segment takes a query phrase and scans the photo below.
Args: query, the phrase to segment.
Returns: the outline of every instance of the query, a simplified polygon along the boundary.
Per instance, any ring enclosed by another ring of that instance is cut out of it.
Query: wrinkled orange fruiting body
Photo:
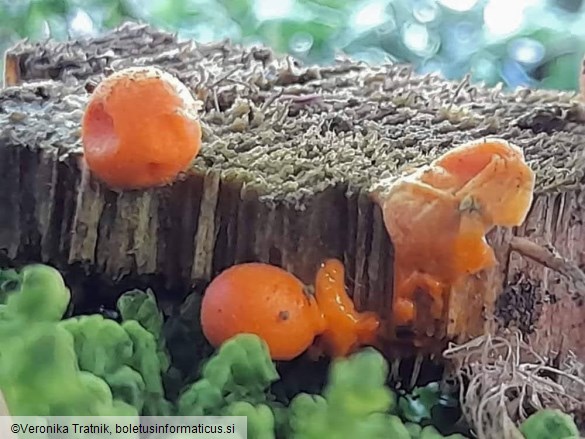
[[[213,346],[217,347],[230,338],[240,333],[249,333],[257,335],[267,343],[272,358],[276,360],[290,360],[300,355],[313,343],[315,335],[323,331],[324,321],[313,296],[305,293],[304,286],[299,279],[282,269],[267,264],[257,263],[248,263],[234,266],[224,271],[211,282],[203,297],[201,311],[201,323],[204,335]]]
[[[137,189],[167,184],[176,179],[179,174],[187,169],[201,148],[201,129],[197,118],[198,104],[184,85],[172,75],[152,67],[137,67],[119,71],[104,79],[96,88],[90,98],[84,114],[82,126],[82,137],[85,162],[91,171],[100,179],[112,187],[122,189]]]
[[[365,345],[375,345],[377,341],[378,330],[380,326],[380,322],[377,316],[371,312],[358,313],[352,300],[348,295],[345,288],[344,267],[340,261],[332,259],[324,262],[317,274],[315,286],[315,294],[318,305],[326,321],[326,327],[323,333],[319,336],[313,353],[321,352],[331,357],[345,356]]]
[[[422,294],[431,298],[431,315],[437,319],[444,317],[449,293],[458,281],[494,265],[496,261],[493,251],[486,241],[484,236],[495,226],[518,226],[525,220],[532,202],[535,179],[534,173],[525,162],[522,150],[498,138],[482,141],[469,143],[449,151],[430,165],[391,183],[379,198],[383,212],[385,225],[393,243],[395,255],[393,316],[395,325],[407,325],[417,317],[416,296]]]

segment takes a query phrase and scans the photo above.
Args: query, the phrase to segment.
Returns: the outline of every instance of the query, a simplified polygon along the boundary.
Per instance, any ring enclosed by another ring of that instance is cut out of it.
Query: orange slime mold
[[[431,297],[431,316],[440,320],[444,314],[450,291],[454,285],[468,277],[492,266],[496,263],[494,252],[485,239],[485,235],[496,226],[512,227],[520,225],[524,222],[532,203],[535,180],[535,175],[526,163],[521,149],[503,140],[490,139],[469,143],[451,150],[430,164],[387,185],[378,197],[382,208],[385,225],[394,246],[395,255],[394,278],[393,324],[398,326],[411,324],[416,318],[417,310],[415,295],[422,293]]]

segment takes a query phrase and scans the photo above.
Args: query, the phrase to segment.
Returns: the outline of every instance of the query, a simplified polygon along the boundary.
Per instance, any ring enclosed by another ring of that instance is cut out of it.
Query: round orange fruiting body
[[[117,72],[104,79],[96,88],[90,97],[82,122],[82,139],[85,162],[92,173],[109,186],[120,189],[139,189],[168,184],[175,180],[179,174],[187,169],[201,149],[201,129],[197,115],[199,104],[192,96],[186,86],[170,74],[154,67],[132,67]]]
[[[248,263],[233,266],[225,270],[214,279],[207,288],[203,297],[201,309],[201,327],[206,338],[215,348],[239,333],[253,333],[265,341],[274,360],[290,360],[302,354],[313,342],[315,335],[324,330],[324,320],[313,296],[305,292],[304,286],[300,280],[283,269],[263,263]]]

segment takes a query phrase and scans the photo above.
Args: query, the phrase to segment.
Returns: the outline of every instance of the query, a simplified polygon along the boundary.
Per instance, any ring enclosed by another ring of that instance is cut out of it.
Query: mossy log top
[[[381,212],[367,194],[375,182],[428,162],[456,144],[488,136],[500,136],[522,147],[537,176],[537,197],[526,225],[514,231],[497,230],[489,237],[497,249],[500,267],[481,281],[495,284],[490,294],[474,292],[452,303],[454,320],[437,332],[465,336],[484,331],[491,305],[504,286],[531,285],[520,294],[501,295],[495,311],[505,325],[521,325],[525,331],[557,326],[569,338],[583,329],[584,311],[564,295],[565,288],[556,274],[511,254],[507,241],[515,234],[555,245],[564,256],[578,261],[585,253],[581,186],[585,167],[585,116],[575,94],[520,89],[512,93],[470,84],[467,79],[457,83],[414,74],[410,67],[399,65],[371,67],[345,59],[324,67],[305,67],[289,57],[278,57],[265,48],[242,48],[223,42],[207,45],[177,41],[172,35],[130,23],[100,38],[66,43],[20,44],[6,54],[5,89],[0,94],[0,205],[8,207],[0,211],[0,247],[12,258],[26,255],[55,263],[81,263],[116,278],[129,274],[162,274],[174,287],[208,279],[233,263],[260,259],[283,266],[310,284],[321,259],[334,256],[345,261],[349,289],[360,308],[386,309],[391,298],[392,246],[382,224]],[[156,65],[176,75],[203,101],[204,145],[191,173],[173,186],[141,192],[112,193],[80,168],[79,124],[88,93],[104,74],[131,65]],[[541,334],[552,348],[560,348],[561,337]],[[585,352],[585,342],[576,336],[570,347]],[[552,295],[557,298],[554,305],[541,306]]]

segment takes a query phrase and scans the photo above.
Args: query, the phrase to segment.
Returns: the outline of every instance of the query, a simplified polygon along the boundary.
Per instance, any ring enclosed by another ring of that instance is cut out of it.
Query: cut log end
[[[502,326],[522,326],[546,350],[572,349],[585,357],[585,345],[579,334],[584,329],[585,309],[564,295],[568,284],[543,266],[509,251],[514,235],[553,244],[566,259],[579,261],[585,252],[580,170],[585,153],[585,125],[574,95],[524,89],[514,93],[413,75],[406,66],[371,68],[347,61],[331,67],[307,68],[277,57],[264,48],[243,49],[223,43],[204,45],[177,41],[172,35],[135,25],[127,25],[100,38],[67,44],[21,45],[7,54],[6,83],[17,85],[0,93],[0,250],[12,258],[47,262],[63,267],[81,264],[112,279],[155,274],[164,278],[170,288],[186,288],[208,280],[230,265],[251,261],[269,262],[291,271],[307,284],[312,284],[319,264],[326,258],[338,258],[345,264],[348,289],[360,310],[391,311],[393,250],[378,207],[369,192],[373,182],[429,162],[453,144],[489,136],[500,136],[522,147],[538,178],[536,200],[524,226],[511,230],[495,229],[488,239],[496,249],[498,267],[475,278],[451,297],[448,317],[435,328],[417,327],[416,333],[427,336],[435,349],[448,339],[464,340]],[[171,186],[144,191],[118,193],[108,190],[79,165],[79,122],[90,88],[108,71],[131,65],[155,65],[176,74],[206,104],[202,116],[204,146],[193,170]],[[504,310],[522,304],[527,310],[515,313]],[[525,283],[536,286],[533,292],[523,291]],[[544,299],[557,296],[555,304]]]

